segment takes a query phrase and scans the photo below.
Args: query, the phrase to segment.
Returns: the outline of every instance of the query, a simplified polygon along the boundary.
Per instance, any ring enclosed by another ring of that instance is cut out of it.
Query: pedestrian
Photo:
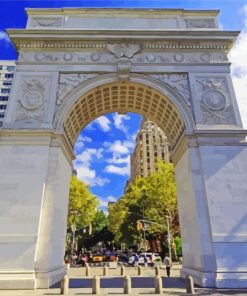
[[[138,254],[135,254],[134,257],[134,266],[137,267],[138,267],[139,259],[139,258]]]
[[[144,266],[147,267],[148,265],[148,259],[145,254],[144,259]]]
[[[170,270],[172,266],[172,262],[171,258],[166,255],[165,256],[163,262],[166,268],[166,272],[168,277],[170,277]]]

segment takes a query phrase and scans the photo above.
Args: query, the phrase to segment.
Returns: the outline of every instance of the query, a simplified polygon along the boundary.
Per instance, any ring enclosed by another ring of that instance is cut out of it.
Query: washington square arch
[[[163,10],[89,9],[27,9],[28,20],[26,29],[13,29],[8,32],[19,53],[17,68],[5,122],[0,132],[1,139],[0,146],[0,289],[26,289],[45,288],[60,280],[65,273],[63,260],[68,202],[69,182],[74,156],[73,147],[81,130],[95,118],[111,112],[134,112],[147,116],[164,130],[172,146],[172,157],[175,167],[184,261],[181,276],[192,275],[197,284],[204,287],[247,287],[247,161],[246,132],[242,125],[230,75],[230,63],[226,57],[239,33],[219,30],[218,11],[196,11],[177,9]]]

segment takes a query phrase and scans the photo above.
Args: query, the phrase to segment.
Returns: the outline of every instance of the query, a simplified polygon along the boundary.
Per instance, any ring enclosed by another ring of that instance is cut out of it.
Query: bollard
[[[122,264],[121,267],[121,276],[125,276],[126,275],[126,271],[124,266]]]
[[[159,266],[155,266],[155,274],[156,276],[160,275],[160,270]]]
[[[69,291],[69,279],[68,275],[65,275],[61,281],[61,290],[60,295],[67,295]]]
[[[124,294],[126,294],[131,295],[131,280],[130,276],[125,276],[124,279]]]
[[[85,266],[86,270],[86,276],[90,276],[90,268],[88,263],[87,262]]]
[[[162,279],[158,274],[155,278],[155,294],[163,294],[163,288]]]
[[[94,277],[92,281],[92,294],[100,295],[100,277],[98,276],[94,276]]]
[[[103,268],[103,276],[108,276],[108,268],[109,267],[105,266]]]
[[[138,275],[142,275],[142,267],[140,266],[138,266]]]
[[[190,275],[186,276],[186,293],[191,294],[195,294],[194,288],[194,284],[192,276],[188,276]]]

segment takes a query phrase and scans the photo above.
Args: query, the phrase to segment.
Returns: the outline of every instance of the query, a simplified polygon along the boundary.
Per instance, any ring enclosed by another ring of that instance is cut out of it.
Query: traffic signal
[[[138,231],[142,230],[143,227],[141,222],[139,221],[136,222],[136,227]]]
[[[91,222],[89,226],[88,233],[90,235],[92,235],[92,226]]]

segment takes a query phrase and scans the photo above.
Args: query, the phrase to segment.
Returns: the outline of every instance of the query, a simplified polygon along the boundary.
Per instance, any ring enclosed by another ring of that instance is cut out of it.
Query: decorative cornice
[[[57,49],[68,49],[72,50],[77,49],[105,49],[109,43],[98,42],[76,41],[55,41],[29,40],[21,39],[17,40],[17,38],[14,42],[15,47],[19,50],[32,49],[48,49],[52,50]],[[142,45],[143,49],[147,49],[158,50],[166,49],[171,50],[176,49],[189,50],[187,51],[194,50],[219,50],[226,51],[230,50],[232,44],[229,42],[197,42],[189,40],[186,42],[177,41],[159,42],[147,42]],[[136,42],[132,42],[132,44],[141,44]]]

